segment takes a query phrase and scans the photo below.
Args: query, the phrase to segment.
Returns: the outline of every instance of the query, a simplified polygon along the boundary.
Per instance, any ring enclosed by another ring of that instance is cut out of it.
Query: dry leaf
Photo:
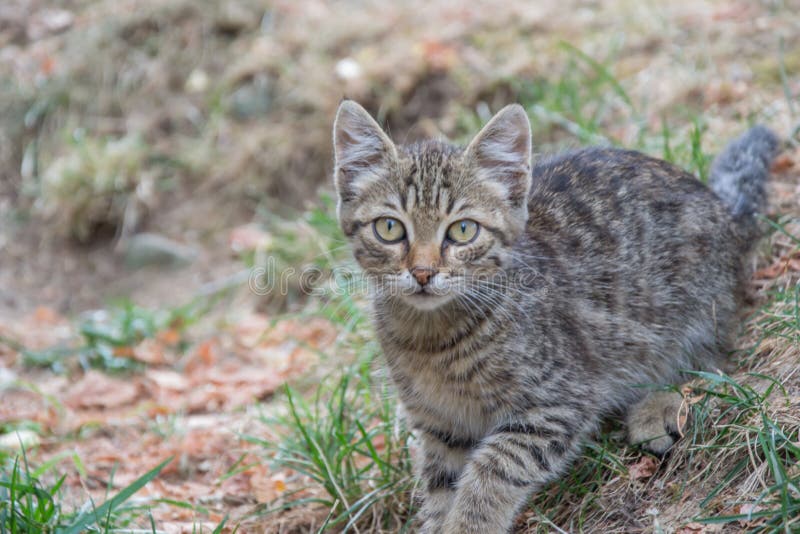
[[[217,353],[218,347],[215,339],[210,339],[201,343],[197,350],[197,354],[205,365],[209,366],[213,364],[218,360]]]
[[[693,522],[685,525],[676,530],[674,534],[701,534],[707,532],[704,525],[700,523]]]
[[[44,397],[40,394],[29,390],[21,389],[7,389],[0,392],[0,425],[21,421],[36,421],[49,425],[53,423],[51,419],[52,415],[47,408],[47,403]]]
[[[100,372],[92,370],[87,372],[81,379],[70,387],[64,403],[73,408],[113,408],[132,404],[139,396],[140,392],[139,383],[135,381],[112,378]]]
[[[138,361],[153,365],[161,365],[167,363],[164,347],[160,342],[154,339],[143,339],[133,350],[133,358]]]
[[[118,346],[113,349],[114,356],[122,358],[134,358],[134,351],[132,347],[128,346]]]
[[[262,466],[255,466],[251,469],[250,476],[250,484],[253,494],[258,502],[262,503],[271,502],[287,491],[287,486],[286,482],[287,476],[286,472],[271,473]]]
[[[33,314],[33,318],[35,322],[40,323],[47,324],[51,324],[60,322],[63,318],[56,311],[51,308],[44,306],[40,306],[36,308]]]
[[[777,259],[768,267],[760,269],[753,273],[753,278],[757,280],[769,279],[773,279],[789,272],[800,272],[800,257],[798,257],[798,253],[793,253],[791,256],[783,255]]]
[[[795,161],[792,154],[788,153],[783,153],[776,157],[771,166],[770,171],[777,174],[785,172],[795,166]]]
[[[181,335],[179,331],[173,328],[160,331],[156,336],[156,339],[160,342],[165,345],[172,346],[177,345],[181,339]]]
[[[648,478],[654,475],[658,468],[658,464],[656,460],[649,456],[642,456],[639,461],[633,464],[629,467],[629,475],[631,480],[636,480]]]
[[[189,380],[184,376],[176,371],[165,369],[147,369],[145,373],[146,378],[150,380],[157,387],[174,391],[181,392],[187,390],[190,386]]]

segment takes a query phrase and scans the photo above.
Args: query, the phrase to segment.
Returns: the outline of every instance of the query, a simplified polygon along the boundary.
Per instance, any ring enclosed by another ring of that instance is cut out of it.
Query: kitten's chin
[[[413,294],[403,296],[402,298],[405,303],[418,310],[423,311],[432,311],[437,309],[451,301],[453,298],[453,293],[443,294],[438,294],[417,292]]]

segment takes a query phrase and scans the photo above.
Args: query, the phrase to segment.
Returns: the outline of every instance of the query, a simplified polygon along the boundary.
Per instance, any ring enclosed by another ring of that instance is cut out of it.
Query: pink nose
[[[432,277],[436,275],[438,271],[436,269],[418,266],[411,269],[410,268],[410,272],[417,281],[421,286],[425,286],[429,281]]]

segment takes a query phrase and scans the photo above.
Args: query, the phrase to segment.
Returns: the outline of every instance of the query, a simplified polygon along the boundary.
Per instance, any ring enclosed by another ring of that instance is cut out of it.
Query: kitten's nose
[[[432,277],[436,275],[438,271],[433,268],[416,266],[409,271],[421,286],[425,286],[429,281]]]

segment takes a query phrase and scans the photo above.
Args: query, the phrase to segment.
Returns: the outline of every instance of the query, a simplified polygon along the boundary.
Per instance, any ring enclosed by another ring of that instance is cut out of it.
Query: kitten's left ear
[[[514,207],[525,207],[527,196],[531,186],[531,153],[532,147],[530,122],[523,108],[517,104],[511,104],[499,111],[474,138],[465,151],[465,155],[472,163],[480,180],[493,185]]]
[[[396,160],[397,152],[396,147],[376,122],[362,106],[351,100],[344,100],[339,106],[333,128],[333,139],[335,159],[335,169],[334,178],[336,188],[340,201],[347,201],[356,198],[359,192],[371,183],[385,178],[392,161]]]

